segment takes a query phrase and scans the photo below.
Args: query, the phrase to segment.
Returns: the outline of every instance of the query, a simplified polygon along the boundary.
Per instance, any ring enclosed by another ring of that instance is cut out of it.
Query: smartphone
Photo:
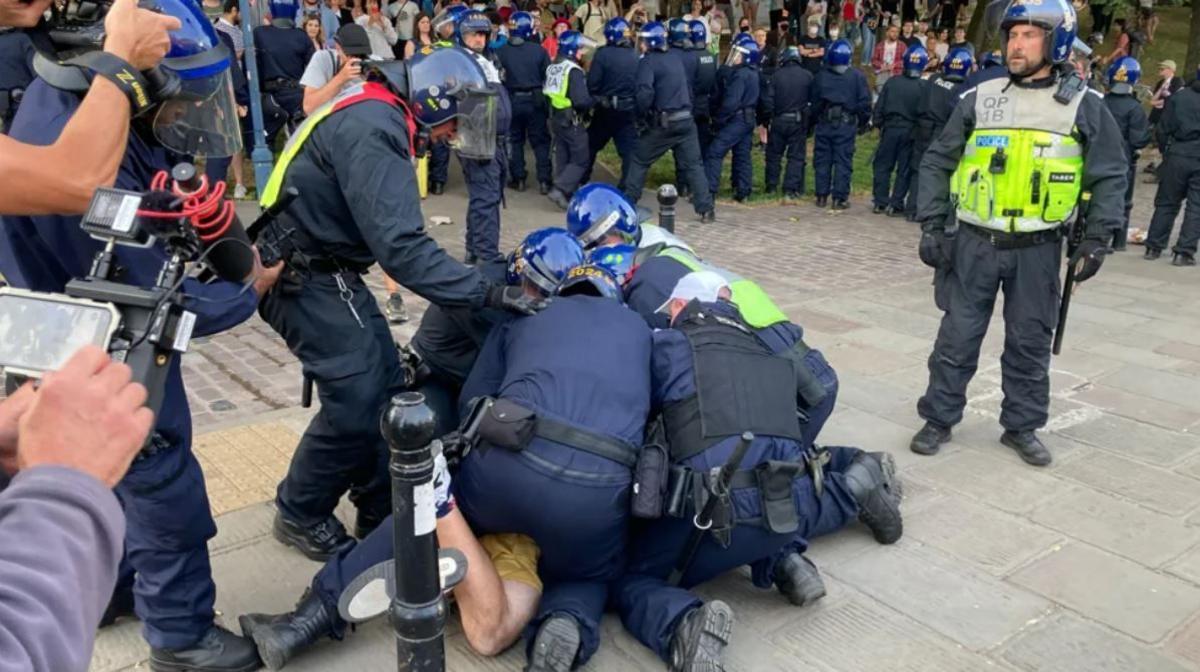
[[[0,289],[0,365],[6,372],[36,378],[61,367],[74,352],[85,345],[92,344],[107,350],[120,321],[120,314],[114,305],[57,294],[41,293],[6,287]]]

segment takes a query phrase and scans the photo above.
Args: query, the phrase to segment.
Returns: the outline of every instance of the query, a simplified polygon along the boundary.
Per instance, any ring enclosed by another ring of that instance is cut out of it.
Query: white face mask
[[[807,31],[809,36],[815,36],[819,33],[819,28],[815,26],[810,26]]]
[[[830,39],[836,39],[839,35],[839,30],[831,30],[830,29],[829,34]]]

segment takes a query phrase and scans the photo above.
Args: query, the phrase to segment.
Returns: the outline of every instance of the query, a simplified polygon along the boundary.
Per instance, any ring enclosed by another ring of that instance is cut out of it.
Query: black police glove
[[[532,297],[526,294],[520,287],[497,285],[488,290],[485,300],[485,306],[509,311],[521,315],[533,315],[546,307],[549,303],[548,299]]]
[[[1085,239],[1080,244],[1071,258],[1070,262],[1075,268],[1074,280],[1078,283],[1086,281],[1095,275],[1102,265],[1104,257],[1108,255],[1111,251],[1104,242],[1093,239]]]
[[[926,265],[935,269],[949,270],[952,266],[952,246],[953,242],[946,234],[944,228],[924,228],[918,250],[920,259]]]

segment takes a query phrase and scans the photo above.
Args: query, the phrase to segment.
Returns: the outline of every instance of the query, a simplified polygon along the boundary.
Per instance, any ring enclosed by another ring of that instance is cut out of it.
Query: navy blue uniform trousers
[[[469,257],[474,257],[481,261],[487,261],[500,257],[499,244],[501,219],[500,209],[503,193],[503,173],[504,149],[497,146],[496,158],[492,160],[482,160],[459,157],[468,191],[468,207],[466,217],[466,250]]]
[[[900,127],[882,128],[880,141],[873,159],[873,195],[874,205],[878,207],[890,207],[898,211],[904,211],[911,175],[911,160],[913,156],[913,129]],[[892,178],[893,170],[895,174],[894,184]]]
[[[584,184],[589,182],[596,155],[612,139],[621,160],[621,170],[617,188],[623,190],[624,181],[628,171],[637,140],[635,114],[631,111],[624,112],[606,108],[596,107],[588,130],[588,139],[590,155],[588,169],[583,179]]]
[[[551,122],[554,144],[554,169],[553,186],[569,197],[577,190],[590,167],[591,156],[589,150],[588,130],[582,124],[572,123],[570,114],[565,112],[557,112],[552,115]]]
[[[705,167],[709,191],[714,194],[718,192],[722,165],[726,154],[732,151],[731,179],[734,195],[740,197],[750,196],[752,187],[751,147],[754,127],[753,123],[739,114],[719,127],[711,142],[705,156]]]
[[[804,182],[806,163],[805,153],[806,149],[806,130],[803,121],[776,117],[771,123],[765,155],[765,187],[768,192],[774,191],[779,182],[781,164],[786,153],[786,166],[783,171],[782,188],[783,193],[803,194],[805,190]]]
[[[521,180],[527,177],[524,146],[527,138],[533,149],[536,165],[536,175],[538,183],[549,183],[552,179],[552,168],[550,151],[551,140],[547,124],[547,107],[544,94],[539,90],[528,92],[515,92],[511,94],[512,118],[509,134],[510,147],[509,158],[509,176],[515,180]]]
[[[856,128],[850,124],[834,124],[822,122],[817,124],[814,135],[814,149],[815,195],[820,196],[829,196],[831,192],[834,199],[843,200],[848,199],[853,166],[852,161],[855,146]]]

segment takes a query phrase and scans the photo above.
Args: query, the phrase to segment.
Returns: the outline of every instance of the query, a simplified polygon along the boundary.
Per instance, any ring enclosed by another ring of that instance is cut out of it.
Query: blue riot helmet
[[[564,229],[551,227],[537,230],[528,235],[519,249],[522,262],[519,262],[519,273],[521,278],[529,282],[547,295],[551,296],[570,270],[584,262],[584,252],[577,239]]]
[[[571,269],[559,287],[556,293],[560,296],[587,295],[623,301],[623,296],[621,288],[618,282],[611,272],[602,266],[591,263],[587,263]]]
[[[496,146],[499,85],[491,83],[471,52],[457,47],[447,47],[416,56],[411,60],[363,61],[363,75],[368,81],[384,83],[409,106],[418,125],[426,132],[453,122],[454,136],[450,143],[462,157],[483,160],[494,160]]]
[[[456,42],[458,22],[471,10],[467,5],[454,5],[444,9],[431,21],[431,29],[434,35],[439,41],[450,42]]]
[[[1127,56],[1116,60],[1109,68],[1107,75],[1108,87],[1111,93],[1118,94],[1132,94],[1133,88],[1140,79],[1140,64],[1136,59]]]
[[[850,65],[852,59],[853,49],[849,42],[843,39],[835,40],[828,48],[825,57],[825,62],[828,67],[836,73],[841,74],[847,71]]]
[[[511,37],[523,40],[531,40],[534,36],[534,21],[532,15],[527,12],[516,12],[511,16],[509,21]]]
[[[919,77],[923,73],[929,62],[929,55],[926,49],[919,45],[914,45],[906,50],[903,57],[903,71],[906,76],[913,77]]]
[[[458,23],[457,32],[459,43],[466,47],[465,36],[472,34],[483,34],[486,39],[490,38],[491,31],[493,26],[489,18],[484,12],[473,10],[463,14]]]
[[[297,0],[271,0],[268,4],[268,8],[272,21],[286,21],[290,22],[294,25],[299,3]]]
[[[567,229],[576,236],[585,248],[589,248],[609,234],[618,234],[623,238],[632,242],[637,236],[639,228],[637,211],[620,190],[611,185],[600,183],[589,183],[576,191],[568,205],[566,216]]]
[[[558,38],[558,55],[564,58],[577,61],[581,59],[583,51],[596,48],[596,42],[577,31],[568,30],[562,33]]]
[[[635,245],[627,243],[619,243],[599,246],[590,251],[588,255],[588,263],[602,267],[609,271],[618,281],[622,285],[626,284],[634,268],[635,257],[638,249]]]
[[[630,43],[629,36],[630,26],[627,20],[618,16],[607,21],[604,27],[604,35],[606,39],[606,43],[611,46],[628,46]]]
[[[758,65],[761,61],[761,51],[757,43],[753,39],[736,41],[730,48],[726,61],[726,65],[730,67],[736,67],[744,65]]]
[[[694,49],[706,49],[708,41],[708,30],[704,22],[697,19],[692,19],[688,24],[691,42]]]
[[[786,47],[781,54],[779,59],[780,65],[792,62],[797,63],[801,63],[802,61],[798,48],[794,46]]]
[[[1003,57],[999,51],[994,50],[985,53],[981,59],[980,64],[980,68],[988,68],[1003,65]]]
[[[957,48],[952,50],[948,53],[943,66],[943,71],[946,78],[952,81],[963,81],[970,72],[973,65],[973,58],[970,51],[964,48]]]
[[[667,31],[661,22],[655,21],[646,24],[639,34],[640,41],[645,47],[647,51],[657,51],[664,52],[668,50],[667,37]]]
[[[690,49],[692,45],[690,28],[684,20],[680,18],[674,18],[669,20],[667,25],[668,35],[668,43],[670,47],[684,49]]]
[[[1043,0],[1035,4],[1028,2],[1011,2],[1004,11],[1000,24],[1001,50],[1007,55],[1007,43],[1009,30],[1014,26],[1023,25],[1037,26],[1045,31],[1045,39],[1043,45],[1043,57],[1046,63],[1059,64],[1068,62],[1077,32],[1077,16],[1072,4],[1067,0]],[[1028,76],[1034,73],[1015,73]]]
[[[745,45],[753,42],[757,47],[757,43],[754,39],[752,34],[748,32],[740,32],[734,36],[732,40],[732,46]]]

